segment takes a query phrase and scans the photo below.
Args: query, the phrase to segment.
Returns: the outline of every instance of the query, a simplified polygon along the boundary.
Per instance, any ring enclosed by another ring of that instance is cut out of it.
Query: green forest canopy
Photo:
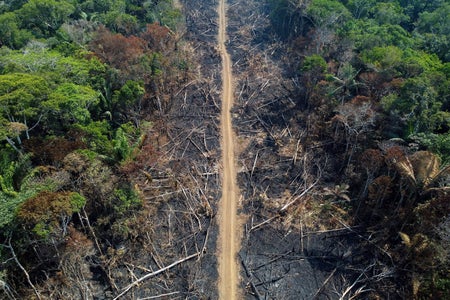
[[[16,213],[21,203],[29,203],[39,193],[58,193],[67,188],[47,175],[43,182],[34,177],[42,177],[40,164],[62,168],[64,156],[74,151],[86,151],[112,165],[121,163],[131,155],[134,142],[138,141],[141,121],[131,116],[139,115],[143,100],[150,101],[160,93],[167,92],[160,88],[160,77],[177,72],[178,62],[172,63],[171,53],[174,49],[173,32],[182,20],[180,11],[173,6],[171,0],[151,1],[136,1],[114,0],[107,1],[44,0],[17,1],[0,2],[0,126],[0,228],[11,231],[16,225]],[[48,199],[64,199],[54,194],[47,195],[54,195]]]

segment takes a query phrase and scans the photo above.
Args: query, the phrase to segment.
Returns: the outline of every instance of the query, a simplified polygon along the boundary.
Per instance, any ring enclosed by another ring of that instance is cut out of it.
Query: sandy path
[[[226,39],[226,13],[225,0],[220,0],[219,7],[219,28],[218,39],[219,49],[222,60],[222,78],[223,82],[222,101],[221,123],[223,172],[222,179],[222,198],[219,207],[219,239],[218,243],[219,283],[219,298],[224,300],[237,299],[238,295],[238,276],[239,268],[237,260],[237,252],[239,248],[237,208],[238,200],[238,188],[236,182],[237,175],[235,166],[234,145],[234,135],[232,127],[231,115],[230,111],[233,104],[233,82],[231,67],[231,61],[225,45]]]

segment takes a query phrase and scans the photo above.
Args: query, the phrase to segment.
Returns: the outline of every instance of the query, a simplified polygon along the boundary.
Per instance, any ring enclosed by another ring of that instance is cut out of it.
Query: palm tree
[[[353,66],[349,63],[345,63],[340,66],[336,76],[329,76],[329,80],[331,80],[335,86],[335,89],[330,92],[331,95],[340,95],[341,104],[343,104],[345,100],[354,96],[360,86],[365,85],[362,83],[357,81],[357,77],[360,71],[353,68]]]
[[[419,151],[407,156],[403,156],[393,162],[394,166],[401,175],[408,183],[410,188],[419,196],[424,196],[432,192],[443,192],[450,191],[450,165],[443,168],[441,168],[441,159],[436,155],[428,151]]]
[[[332,188],[326,186],[323,190],[324,196],[328,196],[332,197],[335,201],[340,200],[344,200],[348,202],[352,201],[351,200],[349,196],[348,197],[349,190],[348,190],[350,186],[347,184],[344,184],[340,185],[336,185]]]

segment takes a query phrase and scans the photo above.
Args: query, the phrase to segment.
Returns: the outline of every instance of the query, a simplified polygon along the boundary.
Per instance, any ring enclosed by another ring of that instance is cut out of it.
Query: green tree
[[[125,112],[126,109],[132,107],[141,100],[145,92],[144,86],[142,81],[135,81],[129,80],[118,90],[114,91],[114,95],[113,95],[111,104],[112,112]]]
[[[43,44],[43,48],[35,49],[25,48],[24,51],[17,51],[5,50],[0,57],[0,73],[36,73],[50,81],[55,83],[70,82],[81,85],[90,85],[95,89],[99,89],[103,87],[106,67],[98,58],[92,56],[92,53],[85,51],[79,51],[72,56],[65,56],[56,51],[47,49]]]
[[[409,16],[412,23],[414,23],[418,18],[421,13],[426,12],[432,11],[439,7],[442,4],[447,2],[447,0],[430,0],[426,1],[418,0],[399,0],[400,5],[404,8],[405,13]]]
[[[402,61],[403,51],[399,48],[395,46],[388,46],[384,47],[375,47],[362,53],[361,56],[364,62],[368,65],[375,68],[380,71],[386,71],[395,75],[397,69],[400,65]]]
[[[6,10],[11,11],[17,10],[18,9],[24,4],[28,1],[26,0],[7,0],[9,1],[4,1],[4,5]]]
[[[419,51],[411,49],[408,49],[403,52],[403,59],[399,69],[402,73],[403,76],[407,78],[420,75],[424,73],[429,74],[426,76],[432,76],[433,72],[439,72],[443,67],[442,63],[436,54],[431,54],[423,51]],[[435,87],[442,80],[438,80],[440,81],[434,83]]]
[[[16,197],[18,193],[15,191],[14,184],[14,177],[16,173],[18,164],[17,161],[12,160],[12,154],[8,153],[6,149],[1,152],[2,156],[1,166],[2,170],[0,174],[0,189],[3,194],[4,195],[12,197]]]
[[[70,2],[63,0],[30,0],[20,8],[17,12],[21,19],[22,27],[30,30],[34,33],[36,37],[48,37],[51,35],[55,34],[58,29],[71,14],[75,11],[75,7]]]
[[[19,155],[8,147],[2,147],[0,150],[0,229],[9,225],[14,219],[16,210],[19,204],[29,197],[33,196],[36,189],[30,185],[26,184],[29,182],[26,178],[31,178],[34,174],[27,174],[29,170],[31,163],[30,159],[31,155]]]
[[[396,46],[402,49],[411,48],[414,44],[414,39],[412,39],[411,34],[398,24],[379,24],[372,19],[360,19],[356,20],[350,20],[338,31],[343,38],[350,38],[354,43],[358,51],[370,50],[371,48],[376,47]]]
[[[331,75],[327,75],[327,80],[332,82],[334,86],[332,90],[330,91],[330,95],[334,95],[338,99],[340,99],[341,103],[357,95],[359,87],[364,85],[356,80],[359,71],[354,68],[350,63],[343,63],[339,68],[335,76]]]
[[[42,107],[47,111],[47,119],[57,119],[56,126],[61,125],[64,127],[74,123],[79,123],[85,125],[92,121],[91,119],[90,108],[95,107],[99,104],[99,93],[98,93],[88,86],[83,86],[72,83],[63,83],[50,93],[48,99],[42,103]]]
[[[306,56],[302,64],[301,71],[306,72],[311,72],[319,76],[323,76],[325,72],[327,67],[327,63],[323,57],[317,54],[313,54],[315,55]]]
[[[417,25],[417,30],[420,32],[425,32],[443,35],[450,36],[450,21],[448,16],[450,15],[450,3],[444,3],[434,11],[425,11],[421,13]]]
[[[410,78],[405,81],[401,87],[399,95],[394,97],[385,103],[385,108],[389,111],[397,113],[406,124],[405,132],[406,136],[423,132],[432,133],[444,126],[450,126],[450,114],[442,110],[442,103],[439,98],[436,86],[432,76],[423,75],[416,77]]]
[[[450,18],[448,17],[450,14],[450,3],[442,3],[440,7],[433,11],[426,11],[420,14],[420,16],[417,22],[417,26],[416,30],[419,35],[422,45],[428,52],[436,53],[443,61],[450,61]]]
[[[27,41],[28,41],[32,38],[32,34],[28,30],[20,29],[19,18],[16,13],[12,12],[8,12],[0,15],[0,24],[2,24],[0,27],[0,46],[6,46],[12,49],[18,49],[25,45]]]
[[[134,34],[138,32],[139,26],[137,18],[131,15],[118,11],[111,11],[106,14],[100,18],[101,22],[109,29],[114,32],[119,33],[126,35]]]
[[[89,14],[90,16],[94,16],[98,14],[106,13],[106,12],[110,11],[113,6],[113,4],[114,0],[108,0],[98,1],[92,0],[88,0],[86,1],[79,1],[78,8],[85,13]]]
[[[346,6],[353,15],[354,18],[358,19],[363,18],[368,16],[370,11],[372,11],[377,2],[376,0],[348,0]]]
[[[403,13],[403,9],[398,3],[394,2],[379,2],[372,8],[371,12],[375,20],[380,24],[390,24],[394,25],[403,23],[409,20],[408,16]]]
[[[29,131],[39,123],[43,115],[43,111],[41,105],[42,102],[47,99],[50,92],[50,88],[47,82],[43,77],[19,73],[12,73],[14,74],[0,75],[0,116],[11,122],[23,123],[27,128],[26,130],[27,138],[29,138]]]
[[[343,4],[336,0],[312,0],[306,9],[306,14],[310,17],[316,28],[326,27],[331,26],[337,26],[343,22],[351,18],[351,14]]]
[[[82,140],[88,145],[91,150],[95,152],[106,156],[112,158],[114,157],[114,146],[112,140],[114,133],[108,121],[103,119],[102,121],[98,121],[90,122],[88,125],[76,124],[73,125],[74,129],[79,130],[83,137]]]
[[[413,126],[413,133],[422,132],[433,132],[439,128],[441,124],[446,123],[450,120],[446,120],[445,115],[441,114],[442,103],[438,97],[438,93],[431,77],[420,76],[422,77],[411,78],[406,81],[402,87],[400,95],[401,99],[406,100],[411,111],[409,121],[410,126]],[[405,112],[409,111],[405,107]]]
[[[177,25],[181,22],[182,18],[182,14],[178,9],[173,6],[173,0],[162,0],[160,1],[149,1],[143,4],[144,9],[147,13],[145,17],[146,23],[153,23],[157,22],[161,25],[167,26],[173,30],[175,30]]]

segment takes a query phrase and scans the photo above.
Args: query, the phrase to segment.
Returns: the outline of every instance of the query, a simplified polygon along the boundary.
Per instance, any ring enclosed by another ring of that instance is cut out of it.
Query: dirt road
[[[223,168],[222,183],[222,197],[219,209],[219,246],[218,251],[219,273],[219,298],[224,300],[237,299],[238,295],[238,275],[239,269],[237,259],[237,252],[239,248],[237,208],[238,202],[238,188],[236,182],[236,174],[234,148],[234,135],[232,127],[231,115],[230,111],[233,104],[233,81],[231,67],[231,61],[225,45],[227,39],[226,30],[226,9],[225,0],[220,0],[219,7],[219,28],[218,39],[219,49],[222,60],[222,75],[223,85],[222,98],[221,129],[222,141],[221,139]]]

